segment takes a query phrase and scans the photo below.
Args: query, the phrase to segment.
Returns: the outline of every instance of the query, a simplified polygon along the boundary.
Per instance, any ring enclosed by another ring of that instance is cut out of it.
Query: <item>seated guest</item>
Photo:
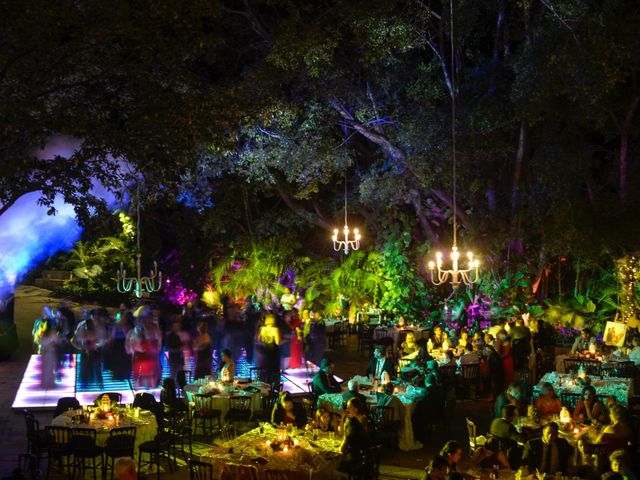
[[[162,387],[160,394],[160,399],[165,413],[170,415],[177,412],[185,412],[189,410],[187,404],[177,397],[176,392],[177,387],[175,382],[172,377],[168,377],[163,380]]]
[[[471,343],[473,347],[473,351],[477,353],[481,352],[484,346],[484,341],[483,336],[480,331],[476,331],[473,336],[471,342]]]
[[[341,392],[340,384],[333,375],[335,364],[327,358],[323,358],[320,364],[320,369],[314,376],[312,383],[312,390],[315,403],[320,395],[330,393],[337,393]]]
[[[627,450],[623,449],[619,449],[612,452],[609,457],[611,471],[621,476],[625,480],[636,480],[636,476],[632,470],[632,460]]]
[[[602,406],[596,395],[595,387],[588,385],[582,389],[582,397],[578,402],[573,413],[573,420],[580,423],[590,424],[599,419],[603,412]]]
[[[342,429],[344,433],[343,440],[340,449],[344,456],[344,460],[339,469],[342,471],[348,471],[350,465],[359,465],[361,458],[361,452],[369,446],[368,419],[363,406],[357,398],[351,398],[347,404],[347,411],[343,414],[342,425]]]
[[[640,336],[635,336],[632,341],[633,347],[634,348],[630,351],[628,356],[630,361],[635,362],[633,363],[637,366],[635,367],[640,367]]]
[[[236,367],[235,363],[232,358],[232,352],[228,349],[224,349],[222,352],[222,360],[220,368],[220,377],[224,377],[223,372],[227,372],[228,378],[232,380],[235,376],[236,372]]]
[[[404,361],[404,364],[401,369],[400,376],[402,380],[409,381],[417,375],[424,375],[426,371],[426,365],[429,357],[424,346],[420,346],[417,351],[410,355],[410,359]]]
[[[608,452],[610,454],[619,449],[628,449],[633,439],[633,431],[629,424],[626,409],[620,405],[613,405],[609,412],[611,423],[604,428],[597,439],[596,443],[604,443],[608,445]]]
[[[377,345],[374,351],[374,354],[368,365],[366,372],[366,376],[372,376],[376,380],[380,380],[382,373],[387,372],[391,378],[395,378],[395,369],[392,361],[387,358],[385,354],[385,349],[382,345]]]
[[[448,473],[449,469],[449,464],[447,460],[443,457],[437,454],[431,461],[429,465],[425,468],[425,472],[421,480],[444,480]]]
[[[445,360],[444,363],[440,364],[439,367],[454,366],[458,367],[458,362],[455,358],[453,350],[448,350],[448,351],[444,353]]]
[[[362,403],[366,406],[366,397],[359,392],[359,386],[358,381],[352,378],[348,382],[348,390],[342,394],[343,402],[346,403],[351,398],[359,398]]]
[[[447,337],[445,333],[440,325],[435,325],[433,333],[430,339],[433,349],[441,349],[443,344]]]
[[[450,439],[443,447],[440,451],[439,455],[445,458],[449,466],[449,472],[453,472],[457,471],[457,465],[462,458],[462,454],[463,448],[461,444],[456,441]]]
[[[478,364],[480,363],[480,358],[478,354],[473,351],[473,347],[469,342],[465,348],[463,355],[459,358],[457,363],[460,369],[461,369],[463,365]]]
[[[421,397],[418,401],[412,414],[412,422],[414,433],[414,437],[421,442],[426,443],[430,435],[430,428],[433,423],[435,418],[444,414],[445,401],[444,390],[434,374],[427,374],[424,381],[424,387],[421,392]]]
[[[303,406],[294,402],[289,392],[284,392],[280,394],[279,403],[278,401],[274,406],[271,417],[271,423],[275,425],[286,424],[291,424],[295,425],[299,428],[302,428],[306,423],[307,419]]]
[[[596,337],[592,335],[591,329],[586,328],[581,331],[580,335],[576,338],[571,349],[571,353],[574,354],[588,350],[590,346],[596,344]]]
[[[391,408],[391,413],[388,419],[392,421],[400,421],[403,409],[402,403],[398,397],[394,395],[394,391],[395,387],[393,383],[389,382],[384,385],[382,393],[377,393],[377,405],[383,407]]]
[[[535,401],[535,407],[541,417],[545,417],[559,414],[562,408],[561,400],[558,398],[551,384],[547,382],[542,384],[540,391],[540,396]]]
[[[522,456],[522,448],[517,444],[526,442],[526,438],[523,434],[519,433],[513,423],[517,417],[517,408],[513,405],[509,404],[502,407],[501,417],[493,420],[490,427],[490,433],[502,444],[500,449],[504,451],[512,468],[519,468]]]
[[[541,438],[533,438],[526,443],[523,455],[523,464],[528,466],[531,471],[538,471],[546,474],[567,473],[568,461],[572,453],[572,448],[566,440],[558,437],[559,431],[558,423],[550,422],[543,427]]]
[[[418,350],[418,345],[415,339],[415,336],[413,332],[408,332],[405,338],[405,341],[401,343],[400,350],[400,356],[404,356],[409,355],[413,353]]]
[[[524,394],[520,385],[515,382],[508,387],[506,391],[500,394],[496,399],[494,408],[495,416],[498,417],[502,414],[502,408],[506,405],[515,405],[517,413],[516,416],[526,413],[526,406],[524,400]]]
[[[460,333],[460,337],[457,344],[456,349],[458,355],[462,355],[464,353],[466,345],[468,344],[472,344],[472,343],[469,339],[469,335],[467,331],[463,328]]]
[[[330,413],[327,409],[323,408],[319,408],[316,412],[315,417],[313,421],[313,427],[318,429],[322,431],[337,432],[339,429],[339,422],[338,418]]]

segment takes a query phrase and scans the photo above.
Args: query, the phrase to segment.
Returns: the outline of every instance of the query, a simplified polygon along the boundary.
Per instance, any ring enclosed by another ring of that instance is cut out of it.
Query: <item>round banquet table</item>
[[[221,478],[222,471],[226,468],[244,466],[256,471],[254,475],[229,468],[236,476],[240,473],[244,474],[243,479],[250,480],[266,480],[268,472],[277,472],[276,479],[281,480],[331,480],[342,458],[340,451],[341,438],[326,432],[319,432],[317,440],[313,440],[311,432],[300,431],[292,436],[299,444],[286,452],[282,451],[274,452],[265,442],[275,439],[276,429],[269,424],[265,424],[263,434],[257,428],[237,437],[221,446],[215,447],[201,456],[202,461],[210,463],[214,466],[214,478]],[[231,478],[241,478],[235,476]]]
[[[74,411],[65,412],[53,419],[51,425],[73,428],[92,428],[96,430],[96,444],[104,447],[111,431],[114,428],[136,426],[135,451],[136,453],[138,445],[147,441],[153,440],[157,434],[157,423],[155,415],[151,412],[147,410],[141,410],[138,418],[127,416],[116,425],[114,420],[105,420],[95,419],[88,423],[73,424],[72,417],[75,413]]]
[[[426,340],[428,333],[428,328],[406,326],[401,329],[397,327],[378,327],[374,329],[374,340],[376,340],[387,337],[391,337],[393,340],[394,350],[396,351],[400,348],[399,341],[399,334],[400,330],[405,330],[413,332],[415,337],[415,341]]]
[[[399,434],[398,449],[405,451],[417,450],[423,447],[422,443],[414,439],[412,419],[412,415],[417,403],[417,399],[412,395],[404,393],[405,394],[394,394],[400,401],[403,408],[400,414],[400,422],[401,426]],[[329,411],[338,414],[342,413],[343,403],[343,398],[341,393],[325,394],[319,396],[318,401],[318,408],[323,407]],[[365,392],[361,392],[365,395],[369,409],[372,410],[376,409],[378,399],[376,395],[372,395]]]
[[[269,393],[270,389],[269,384],[257,381],[248,384],[244,387],[239,387],[232,390],[222,392],[212,395],[210,395],[213,401],[213,408],[221,411],[221,417],[224,419],[230,407],[230,397],[239,395],[251,397],[251,412],[259,411],[262,407],[261,398]],[[198,381],[185,386],[184,391],[188,401],[193,403],[193,394],[207,394],[207,382]]]

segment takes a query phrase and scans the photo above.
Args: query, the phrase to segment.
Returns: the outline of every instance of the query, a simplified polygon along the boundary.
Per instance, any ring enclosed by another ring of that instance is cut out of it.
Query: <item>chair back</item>
[[[372,420],[374,426],[378,426],[387,421],[393,421],[393,411],[391,407],[387,405],[384,406],[378,405],[372,413]]]
[[[479,364],[466,364],[462,366],[462,376],[465,381],[478,381],[480,378],[480,368]]]
[[[477,446],[476,442],[477,434],[477,428],[475,423],[467,417],[466,422],[470,451],[473,452],[475,451]]]
[[[71,429],[69,443],[73,452],[76,453],[89,450],[96,446],[96,430],[92,428],[85,428],[75,427]]]
[[[48,446],[54,449],[62,447],[66,447],[69,445],[71,434],[71,429],[67,427],[57,426],[46,426],[45,431],[47,432],[48,442]]]
[[[120,405],[122,402],[122,394],[118,392],[104,392],[106,393],[99,394],[96,398],[94,402],[99,402],[103,395],[107,395],[110,400],[112,404],[116,404]]]
[[[438,370],[442,376],[444,384],[448,386],[453,385],[455,381],[457,369],[457,365],[448,365],[444,366],[439,366]]]
[[[190,459],[189,464],[190,480],[214,480],[213,471],[213,466],[212,464]]]
[[[58,400],[55,411],[53,416],[54,418],[60,415],[70,409],[76,409],[80,408],[80,404],[76,397],[63,397]]]
[[[145,392],[140,392],[135,395],[133,403],[133,408],[138,407],[142,409],[151,411],[155,413],[157,408],[158,403],[153,395],[149,393]]]
[[[178,387],[178,388],[182,389],[188,384],[192,382],[192,372],[189,370],[181,370],[177,372],[176,377],[176,383]]]
[[[109,433],[106,443],[106,454],[113,457],[133,457],[135,449],[136,427],[134,426],[130,426],[126,427],[121,427],[113,428]]]
[[[216,410],[214,407],[214,399],[211,395],[195,394],[192,397],[194,404],[194,409],[196,413],[204,414],[212,412]]]
[[[289,472],[282,470],[277,470],[269,469],[265,471],[265,480],[288,480],[289,478]]]
[[[566,407],[572,413],[575,409],[579,401],[583,396],[579,393],[565,392],[561,392],[560,397],[562,405]]]
[[[35,480],[40,477],[38,476],[37,471],[38,462],[36,456],[31,454],[20,454],[18,458],[18,471],[21,476],[17,478],[25,480]]]
[[[257,468],[253,466],[242,465],[229,463],[224,464],[220,480],[258,480],[258,473]]]
[[[229,398],[230,410],[238,412],[250,412],[251,410],[252,397],[247,395],[234,395]]]
[[[261,398],[262,410],[269,415],[270,415],[273,410],[274,406],[279,400],[279,396],[272,391],[267,395],[266,395]]]
[[[23,411],[25,419],[26,426],[27,432],[27,439],[30,441],[37,441],[40,429],[38,420],[36,420],[33,414],[28,411],[29,410],[24,409]]]
[[[634,378],[637,370],[634,362],[630,361],[624,361],[622,362],[615,362],[608,364],[603,365],[601,368],[601,375],[611,377],[630,378]]]
[[[228,423],[222,426],[221,433],[222,438],[225,443],[229,442],[236,438],[236,426],[232,423]]]

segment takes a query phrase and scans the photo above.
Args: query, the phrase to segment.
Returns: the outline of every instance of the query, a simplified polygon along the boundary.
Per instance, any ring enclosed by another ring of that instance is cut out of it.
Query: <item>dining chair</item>
[[[105,472],[110,471],[112,480],[114,476],[114,467],[116,459],[123,457],[128,457],[133,458],[135,453],[136,426],[129,426],[125,427],[117,427],[110,430],[109,435],[106,441],[104,449],[104,468]]]
[[[189,467],[190,476],[190,480],[214,480],[213,465],[209,463],[198,461],[191,458],[188,463]]]
[[[160,479],[160,463],[162,458],[166,458],[169,468],[169,472],[173,474],[173,463],[170,454],[170,445],[171,439],[169,435],[164,433],[159,433],[154,439],[140,444],[138,448],[138,472],[140,472],[145,465],[151,467],[151,472],[152,474],[154,465],[156,468],[158,480]],[[144,460],[144,455],[148,455],[149,460]]]
[[[576,374],[578,371],[580,367],[582,360],[578,358],[565,358],[563,361],[565,373],[570,374]]]
[[[69,441],[70,437],[71,429],[67,427],[53,426],[46,426],[45,429],[48,438],[47,442],[48,462],[46,477],[48,479],[50,475],[52,466],[57,462],[63,475],[65,467],[66,467],[70,475],[71,463],[70,459],[72,454]]]
[[[230,463],[224,464],[220,480],[258,480],[258,472],[256,467],[247,465],[234,464]]]
[[[264,473],[265,474],[264,476],[265,480],[289,480],[290,476],[288,472],[285,470],[266,469]]]
[[[177,458],[178,446],[184,457],[185,453],[185,446],[188,447],[189,454],[189,458],[191,458],[193,454],[193,437],[191,425],[191,421],[187,412],[176,412],[169,420],[166,425],[166,430],[170,438],[170,448],[175,464],[177,464]]]
[[[582,397],[581,393],[564,392],[560,392],[560,396],[561,402],[563,406],[567,407],[570,413],[573,413],[579,401]]]
[[[252,397],[248,395],[234,395],[229,398],[229,409],[225,417],[225,421],[238,422],[242,421],[247,422],[251,420],[252,413],[251,409]]]
[[[601,368],[601,372],[602,376],[608,377],[612,377],[627,378],[633,379],[636,375],[637,369],[633,361],[624,361],[622,362],[615,362],[607,364],[603,364]]]
[[[476,399],[479,385],[481,379],[480,374],[480,365],[476,363],[477,364],[466,364],[462,365],[462,381],[460,386],[462,391],[461,400],[469,399],[467,400]]]
[[[70,409],[80,409],[80,404],[77,398],[73,397],[63,397],[58,400],[53,416],[54,418],[64,413]]]
[[[227,443],[231,441],[236,438],[237,434],[236,426],[234,424],[230,423],[224,425],[221,430],[221,435],[223,442]]]
[[[271,420],[271,416],[274,406],[279,400],[279,396],[273,392],[270,393],[261,397],[261,410],[258,412],[254,412],[254,416],[259,420],[267,422]]]
[[[102,469],[104,465],[103,458],[103,448],[97,445],[96,441],[97,433],[94,428],[71,428],[70,437],[69,441],[71,453],[73,454],[73,463],[72,478],[75,478],[77,468],[80,472],[80,478],[84,479],[87,466],[87,462],[91,459],[91,468],[94,480],[97,480],[98,465]],[[96,460],[99,456],[100,463],[96,465]]]
[[[36,459],[37,464],[39,468],[41,458],[46,454],[48,439],[47,432],[40,429],[39,422],[35,418],[33,414],[24,408],[23,412],[25,419],[27,434],[27,453],[33,455]]]
[[[477,436],[477,428],[475,423],[467,417],[466,419],[466,423],[468,438],[469,443],[470,453],[473,454],[477,448],[485,444],[487,439],[483,436]]]
[[[215,400],[212,396],[199,394],[195,394],[192,396],[194,403],[194,407],[192,415],[193,427],[194,434],[196,434],[199,427],[202,428],[202,434],[212,436],[214,431],[214,421],[216,425],[215,430],[220,431],[222,425],[221,418],[222,410],[214,408],[214,404]]]
[[[353,459],[347,466],[347,478],[350,480],[378,480],[379,476],[380,458],[381,457],[382,445],[375,445],[362,451],[360,455]]]

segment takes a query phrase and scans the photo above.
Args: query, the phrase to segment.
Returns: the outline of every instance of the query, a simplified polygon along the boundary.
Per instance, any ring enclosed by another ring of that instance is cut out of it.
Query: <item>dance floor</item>
[[[91,405],[100,392],[118,392],[122,394],[123,403],[132,403],[136,393],[143,391],[151,393],[159,400],[160,389],[142,389],[135,391],[133,379],[121,381],[113,379],[111,372],[107,369],[102,372],[103,381],[102,385],[97,383],[81,384],[79,377],[78,363],[80,359],[79,355],[67,356],[62,369],[60,378],[53,389],[44,389],[41,384],[41,360],[40,355],[32,355],[26,369],[12,406],[13,409],[51,409],[55,408],[59,399],[63,397],[77,397],[81,405]],[[283,372],[281,378],[284,390],[288,391],[294,395],[306,393],[310,390],[308,386],[318,368],[312,363],[309,368],[302,368],[290,369]],[[249,377],[249,369],[255,365],[247,361],[246,354],[244,350],[236,363],[237,377]],[[166,357],[162,356],[161,361],[163,377],[169,377],[169,369]],[[191,359],[190,364],[185,365],[185,369],[194,371]]]

